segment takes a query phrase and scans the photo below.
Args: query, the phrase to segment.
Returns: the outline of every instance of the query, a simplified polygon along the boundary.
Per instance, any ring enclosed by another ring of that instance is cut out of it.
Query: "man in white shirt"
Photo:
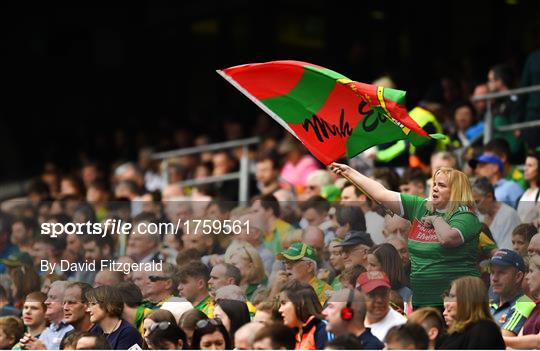
[[[473,194],[478,210],[480,213],[479,219],[488,226],[499,249],[512,249],[512,232],[517,225],[522,223],[515,209],[502,202],[495,201],[494,187],[487,178],[483,177],[477,179],[472,185]]]
[[[394,310],[390,306],[390,292],[391,288],[389,278],[384,272],[379,271],[363,272],[358,278],[356,287],[366,294],[366,303],[367,311],[364,323],[366,327],[371,328],[371,333],[380,340],[384,340],[388,330],[394,326],[406,323],[406,318],[402,315]]]

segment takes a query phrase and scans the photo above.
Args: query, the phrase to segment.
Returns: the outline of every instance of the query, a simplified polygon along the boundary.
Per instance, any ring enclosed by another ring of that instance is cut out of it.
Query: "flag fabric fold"
[[[405,105],[406,93],[403,91],[356,82],[338,73],[320,66],[298,61],[274,61],[270,62],[242,65],[216,71],[303,143],[306,147],[318,160],[327,165],[346,155],[351,158],[374,145],[405,139],[418,146],[433,138],[442,139],[442,135],[429,135],[408,115]]]

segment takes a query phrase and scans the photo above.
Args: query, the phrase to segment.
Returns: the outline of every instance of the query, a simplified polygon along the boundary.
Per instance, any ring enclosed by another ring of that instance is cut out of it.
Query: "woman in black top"
[[[452,282],[451,288],[449,293],[444,300],[444,317],[449,328],[447,337],[439,349],[504,349],[506,348],[502,335],[498,326],[494,321],[489,310],[487,290],[483,281],[479,278],[470,276],[466,276],[457,279]]]

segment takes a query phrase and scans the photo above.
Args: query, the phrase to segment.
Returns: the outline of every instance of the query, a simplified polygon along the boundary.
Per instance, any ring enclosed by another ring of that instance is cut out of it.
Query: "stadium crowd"
[[[169,159],[166,164],[152,160],[150,148],[140,148],[138,160],[124,160],[107,165],[87,160],[76,171],[64,174],[49,164],[40,177],[31,183],[25,197],[3,201],[0,214],[0,349],[384,349],[540,349],[540,217],[537,137],[529,131],[499,132],[484,146],[478,136],[484,128],[485,102],[468,102],[471,96],[511,89],[515,80],[504,64],[489,69],[486,82],[475,86],[472,94],[457,94],[458,85],[445,79],[409,113],[428,132],[444,132],[450,139],[433,141],[415,149],[405,141],[376,147],[348,161],[344,160],[325,168],[306,152],[301,143],[278,132],[264,115],[255,125],[253,133],[263,139],[250,153],[252,172],[249,203],[238,203],[238,181],[229,180],[201,186],[183,186],[181,181],[222,175],[237,171],[243,149],[223,150]],[[41,233],[42,223],[110,223],[114,221],[134,224],[181,223],[177,234],[150,234],[135,230],[128,235],[63,234],[53,237]],[[493,102],[496,127],[539,117],[539,99],[532,94],[527,101],[513,97]],[[538,53],[531,55],[523,74],[523,82],[538,82]],[[250,133],[240,123],[228,121],[223,126],[230,140]],[[177,134],[184,146],[209,144],[208,135]],[[102,261],[147,268],[128,271],[99,268]],[[374,84],[393,85],[387,78]]]

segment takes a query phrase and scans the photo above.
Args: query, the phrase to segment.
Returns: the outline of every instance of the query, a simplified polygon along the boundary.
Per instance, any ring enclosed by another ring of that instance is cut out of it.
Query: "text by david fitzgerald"
[[[47,260],[40,260],[40,267],[41,271],[55,272],[58,267],[61,272],[76,272],[101,271],[106,270],[122,272],[127,275],[131,272],[149,272],[162,271],[162,262],[137,263],[117,262],[113,260],[102,260],[96,263],[96,261],[92,262],[86,262],[72,263],[67,260],[61,260],[60,263],[52,263]]]

